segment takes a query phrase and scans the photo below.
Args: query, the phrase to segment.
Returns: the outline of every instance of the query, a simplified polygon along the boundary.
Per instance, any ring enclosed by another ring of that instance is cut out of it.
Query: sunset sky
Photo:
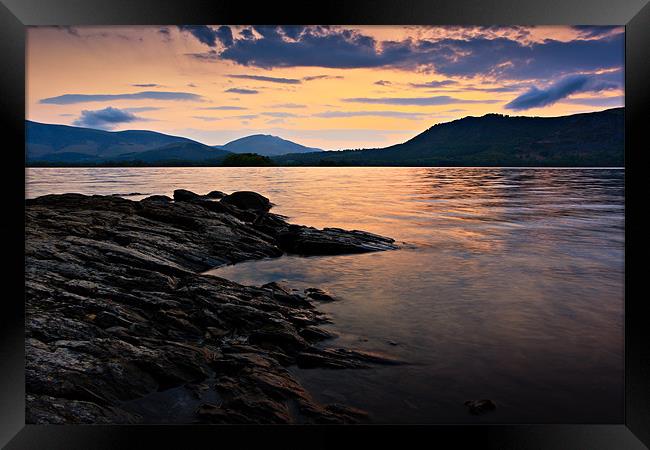
[[[306,145],[326,149],[381,147],[402,142],[437,123],[493,112],[515,115],[553,116],[600,110],[624,105],[624,28],[584,26],[568,27],[514,27],[256,26],[213,26],[177,27],[30,27],[27,34],[27,118],[34,121],[114,130],[145,129],[192,138],[212,146],[255,133],[272,134]]]

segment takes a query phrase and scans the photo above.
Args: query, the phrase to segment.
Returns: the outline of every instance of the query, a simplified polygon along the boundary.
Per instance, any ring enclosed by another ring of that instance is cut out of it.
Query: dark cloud
[[[342,79],[345,77],[341,76],[321,75],[316,75],[314,76],[307,76],[303,77],[304,82],[305,81],[311,81],[325,79]]]
[[[463,38],[411,39],[400,41],[377,41],[371,37],[350,29],[315,26],[303,27],[289,32],[290,38],[283,27],[263,26],[245,32],[220,51],[213,50],[192,56],[203,59],[219,58],[233,61],[241,65],[266,68],[304,66],[339,68],[357,68],[392,67],[407,70],[420,69],[432,71],[451,77],[470,77],[478,75],[502,79],[549,79],[558,76],[609,68],[622,67],[624,52],[624,34],[605,34],[600,38],[578,39],[567,42],[548,39],[542,42],[532,42],[515,39],[521,31],[512,30],[515,35],[506,37],[485,33]]]
[[[383,86],[388,86],[392,84],[390,81],[384,80],[379,80],[375,82],[372,84]]]
[[[224,46],[228,47],[233,44],[233,37],[232,32],[230,28],[226,26],[220,26],[216,32],[216,37]]]
[[[257,94],[259,91],[253,89],[239,88],[230,88],[226,90],[223,92],[242,94]]]
[[[101,110],[83,110],[79,118],[73,122],[73,125],[85,127],[105,129],[110,129],[114,128],[120,124],[143,120],[147,120],[137,116],[130,112],[112,107],[108,107]]]
[[[592,75],[573,75],[562,79],[545,88],[540,89],[534,86],[504,106],[506,109],[517,110],[521,110],[546,106],[550,105],[573,94],[587,92],[599,92],[603,90],[618,88],[617,84]]]
[[[148,87],[160,87],[161,85],[154,83],[143,83],[139,84],[135,83],[137,84],[132,84],[132,86],[137,87],[147,88]]]
[[[90,102],[101,102],[119,100],[144,99],[155,100],[197,101],[202,100],[201,96],[195,94],[182,92],[148,91],[124,94],[66,94],[49,98],[41,99],[39,103],[46,104],[56,104],[60,105]]]
[[[420,88],[437,88],[457,84],[457,81],[451,80],[444,80],[440,81],[432,81],[424,83],[409,83],[411,87]]]
[[[393,97],[371,98],[347,98],[342,100],[346,102],[374,104],[406,105],[421,106],[426,106],[443,105],[465,103],[481,103],[485,104],[498,102],[495,100],[470,100],[460,99],[448,96],[435,96],[431,97],[418,97],[414,98],[410,97]]]
[[[282,78],[265,76],[253,75],[228,75],[229,78],[248,79],[252,80],[270,82],[274,83],[289,84],[300,84],[301,80],[297,79],[287,78]]]
[[[360,117],[385,117],[405,119],[413,120],[420,119],[424,117],[432,117],[432,115],[423,113],[416,113],[396,111],[326,111],[312,115],[315,117],[324,118],[337,118]]]
[[[621,29],[621,27],[606,26],[582,25],[576,25],[572,27],[572,28],[580,33],[581,36],[589,38],[600,37],[608,35],[618,29]]]
[[[212,47],[216,45],[218,34],[216,30],[208,26],[204,25],[182,25],[178,27],[180,31],[189,33],[202,43]]]
[[[625,101],[624,96],[615,96],[617,97],[591,98],[575,98],[565,99],[561,100],[562,103],[566,103],[571,104],[588,106],[605,107],[609,108],[614,107],[621,107],[625,105]]]

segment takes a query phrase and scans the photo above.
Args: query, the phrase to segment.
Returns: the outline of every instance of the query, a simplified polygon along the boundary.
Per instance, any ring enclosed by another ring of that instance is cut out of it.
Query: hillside
[[[490,114],[480,117],[467,117],[446,123],[437,124],[406,142],[381,149],[333,151],[305,154],[286,155],[272,158],[278,165],[362,165],[413,166],[624,166],[624,107],[597,112],[557,117],[518,117]]]
[[[323,151],[320,149],[307,147],[281,138],[276,136],[268,135],[258,134],[241,138],[230,142],[222,146],[216,147],[235,153],[255,153],[264,156],[271,156],[282,155],[292,153],[303,153],[318,152]]]
[[[155,149],[141,152],[125,154],[109,159],[114,162],[123,161],[139,161],[144,163],[167,162],[177,161],[182,162],[219,162],[232,153],[227,151],[213,148],[209,146],[192,141],[173,143]]]
[[[28,161],[37,161],[75,162],[92,161],[99,159],[110,159],[123,154],[141,152],[150,150],[174,143],[189,142],[195,142],[189,139],[145,130],[134,130],[113,132],[94,129],[62,125],[46,124],[30,121],[26,121],[26,148]]]

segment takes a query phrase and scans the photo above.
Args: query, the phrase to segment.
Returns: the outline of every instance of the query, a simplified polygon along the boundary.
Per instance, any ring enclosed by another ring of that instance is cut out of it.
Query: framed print
[[[374,445],[425,439],[457,447],[520,448],[645,448],[650,441],[647,336],[643,300],[632,286],[641,236],[635,180],[641,181],[642,114],[647,104],[649,6],[642,2],[499,2],[488,9],[480,2],[331,2],[315,10],[295,1],[255,8],[230,2],[57,2],[3,0],[1,50],[5,63],[1,78],[5,147],[6,261],[2,351],[4,365],[1,442],[8,448],[57,448],[190,447],[227,440],[238,445],[283,445],[296,440],[310,446],[330,446],[355,437]]]

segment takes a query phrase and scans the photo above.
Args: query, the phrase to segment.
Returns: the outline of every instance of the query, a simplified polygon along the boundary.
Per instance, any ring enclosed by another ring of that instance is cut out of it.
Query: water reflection
[[[246,263],[216,270],[217,275],[253,285],[283,278],[297,285],[327,287],[344,300],[321,307],[334,317],[333,330],[340,335],[336,344],[389,353],[415,364],[358,371],[296,371],[298,377],[324,401],[343,401],[370,411],[377,422],[465,422],[469,421],[524,422],[620,422],[622,417],[624,230],[624,170],[584,169],[424,168],[175,168],[137,169],[28,169],[28,197],[53,192],[170,194],[178,187],[202,193],[212,190],[256,190],[271,198],[278,211],[297,223],[368,230],[414,244],[402,250],[373,254],[315,258],[285,258]],[[495,413],[478,418],[466,415],[464,399],[492,398],[500,405]]]

